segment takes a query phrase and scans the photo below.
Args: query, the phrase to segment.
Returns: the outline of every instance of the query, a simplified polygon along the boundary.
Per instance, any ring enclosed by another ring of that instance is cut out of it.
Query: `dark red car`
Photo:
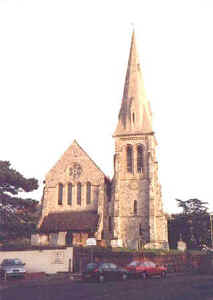
[[[125,267],[127,271],[128,269],[129,275],[140,277],[144,279],[145,279],[148,277],[159,275],[162,278],[166,278],[167,268],[154,263],[155,262],[148,261],[142,260],[144,261],[133,261]]]

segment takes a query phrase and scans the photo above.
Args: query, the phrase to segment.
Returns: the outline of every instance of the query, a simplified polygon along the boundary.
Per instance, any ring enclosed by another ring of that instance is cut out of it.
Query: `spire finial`
[[[131,22],[130,24],[134,32],[135,26],[134,22]]]
[[[132,38],[135,34],[135,26],[134,22],[131,22],[130,24],[132,28]]]

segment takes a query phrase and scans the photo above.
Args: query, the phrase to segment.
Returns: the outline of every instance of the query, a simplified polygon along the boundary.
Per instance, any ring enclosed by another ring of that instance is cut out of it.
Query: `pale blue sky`
[[[114,143],[112,135],[116,126],[121,101],[129,51],[132,28],[130,22],[135,23],[136,39],[147,94],[150,101],[154,120],[154,128],[159,145],[157,151],[159,163],[159,177],[161,183],[165,212],[177,212],[175,198],[187,199],[194,197],[210,202],[210,210],[213,210],[212,180],[213,152],[212,132],[213,74],[213,2],[204,0],[182,1],[170,0],[110,1],[92,0],[64,1],[0,0],[0,86],[1,116],[0,121],[1,135],[0,160],[10,160],[14,167],[28,177],[36,177],[41,184],[45,175],[75,139],[108,176],[113,175],[113,163]],[[39,190],[30,195],[39,200],[42,193],[42,184]]]

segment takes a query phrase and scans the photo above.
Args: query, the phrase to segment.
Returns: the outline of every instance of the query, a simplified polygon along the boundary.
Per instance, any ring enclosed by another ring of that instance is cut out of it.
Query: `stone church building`
[[[114,175],[112,179],[108,178],[75,140],[51,170],[46,174],[42,203],[42,215],[38,225],[39,244],[84,246],[88,237],[95,237],[98,245],[119,247],[126,247],[134,249],[144,246],[148,248],[168,248],[167,220],[163,211],[161,189],[158,178],[158,163],[156,159],[156,150],[157,142],[152,127],[152,115],[149,102],[146,98],[141,71],[136,48],[135,35],[133,31],[123,96],[117,126],[113,136],[115,143],[114,166]],[[36,243],[35,238],[31,243]]]

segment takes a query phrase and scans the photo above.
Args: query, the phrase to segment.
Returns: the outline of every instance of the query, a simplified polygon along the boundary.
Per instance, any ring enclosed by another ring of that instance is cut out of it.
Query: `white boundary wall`
[[[0,251],[0,264],[4,258],[18,258],[22,260],[26,264],[25,267],[26,271],[30,273],[33,272],[44,272],[50,274],[60,272],[67,272],[73,270],[73,247],[68,247],[64,249],[57,249],[33,250],[27,251],[29,250],[21,251]]]

